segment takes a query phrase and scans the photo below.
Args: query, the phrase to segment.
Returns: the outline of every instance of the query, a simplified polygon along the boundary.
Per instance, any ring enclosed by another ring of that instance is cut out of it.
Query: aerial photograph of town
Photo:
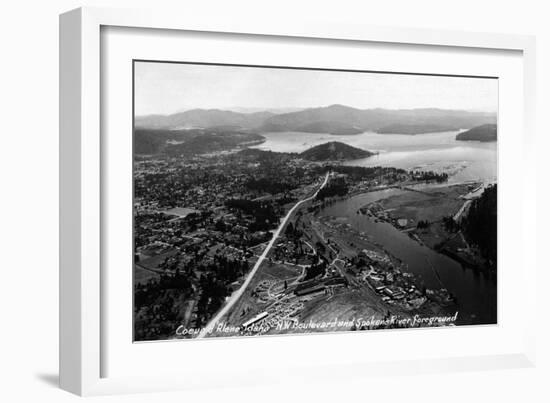
[[[133,255],[133,319],[134,342],[205,338],[308,334],[332,332],[497,324],[497,160],[498,78],[235,65],[137,60],[133,62]]]

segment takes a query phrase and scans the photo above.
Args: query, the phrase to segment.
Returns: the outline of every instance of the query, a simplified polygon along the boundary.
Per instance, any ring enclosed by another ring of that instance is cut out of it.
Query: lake
[[[263,133],[267,141],[253,148],[282,152],[300,152],[317,145],[332,141],[337,141],[370,151],[375,151],[380,154],[365,159],[346,161],[345,165],[372,166],[390,166],[403,169],[428,170],[449,173],[449,183],[472,181],[495,182],[497,178],[497,142],[488,143],[456,141],[454,136],[461,131],[446,132],[411,135],[366,133],[355,135],[335,135],[315,133],[289,132]]]

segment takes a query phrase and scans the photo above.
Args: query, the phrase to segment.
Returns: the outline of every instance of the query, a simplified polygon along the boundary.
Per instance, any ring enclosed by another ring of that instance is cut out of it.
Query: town
[[[200,328],[211,324],[212,319],[240,289],[254,266],[259,269],[239,298],[228,308],[227,322],[241,327],[243,335],[281,332],[280,322],[289,320],[296,321],[323,301],[346,299],[348,294],[369,302],[382,317],[393,313],[411,313],[453,304],[453,297],[445,290],[426,289],[392,257],[368,243],[361,247],[361,234],[355,234],[355,243],[343,240],[350,235],[338,235],[338,223],[318,214],[335,200],[353,194],[399,185],[430,181],[441,182],[447,180],[445,175],[432,172],[413,172],[392,168],[368,168],[345,166],[336,161],[309,161],[291,153],[279,153],[246,148],[236,151],[175,157],[168,155],[136,156],[134,164],[134,241],[135,324],[136,340],[152,340],[176,336],[175,328]],[[273,238],[283,219],[295,207],[277,238]],[[274,243],[264,258],[262,254],[270,241]],[[297,202],[309,200],[297,209]]]

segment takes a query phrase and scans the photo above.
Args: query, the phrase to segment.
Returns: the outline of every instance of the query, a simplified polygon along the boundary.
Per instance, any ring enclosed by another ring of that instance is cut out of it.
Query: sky
[[[265,109],[321,107],[336,104],[341,104],[361,109],[378,108],[399,109],[428,108],[455,109],[477,111],[496,112],[498,107],[498,79],[438,76],[286,69],[282,68],[269,68],[148,62],[136,62],[134,67],[135,105],[135,116],[154,114],[168,114],[196,108],[237,110],[237,108]]]

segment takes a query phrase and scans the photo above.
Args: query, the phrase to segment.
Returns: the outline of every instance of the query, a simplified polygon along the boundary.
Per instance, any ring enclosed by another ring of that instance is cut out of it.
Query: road
[[[197,338],[203,338],[207,335],[209,330],[214,328],[215,325],[225,316],[244,293],[256,273],[266,257],[288,221],[294,212],[303,204],[315,199],[320,190],[324,188],[328,182],[330,172],[327,172],[322,184],[313,195],[298,202],[291,208],[275,232],[272,238],[252,269],[239,289],[231,295],[231,296],[226,302],[224,306],[209,322],[198,335]]]
[[[464,204],[462,206],[454,216],[453,220],[458,223],[461,219],[463,214],[465,214],[473,200],[479,198],[483,193],[488,186],[493,184],[491,183],[483,183],[475,189],[465,195],[460,197],[465,200]]]
[[[464,202],[464,203],[455,215],[454,214],[453,220],[458,223],[460,220],[463,213],[464,215],[464,213],[472,202],[472,201],[473,200],[469,199]]]

